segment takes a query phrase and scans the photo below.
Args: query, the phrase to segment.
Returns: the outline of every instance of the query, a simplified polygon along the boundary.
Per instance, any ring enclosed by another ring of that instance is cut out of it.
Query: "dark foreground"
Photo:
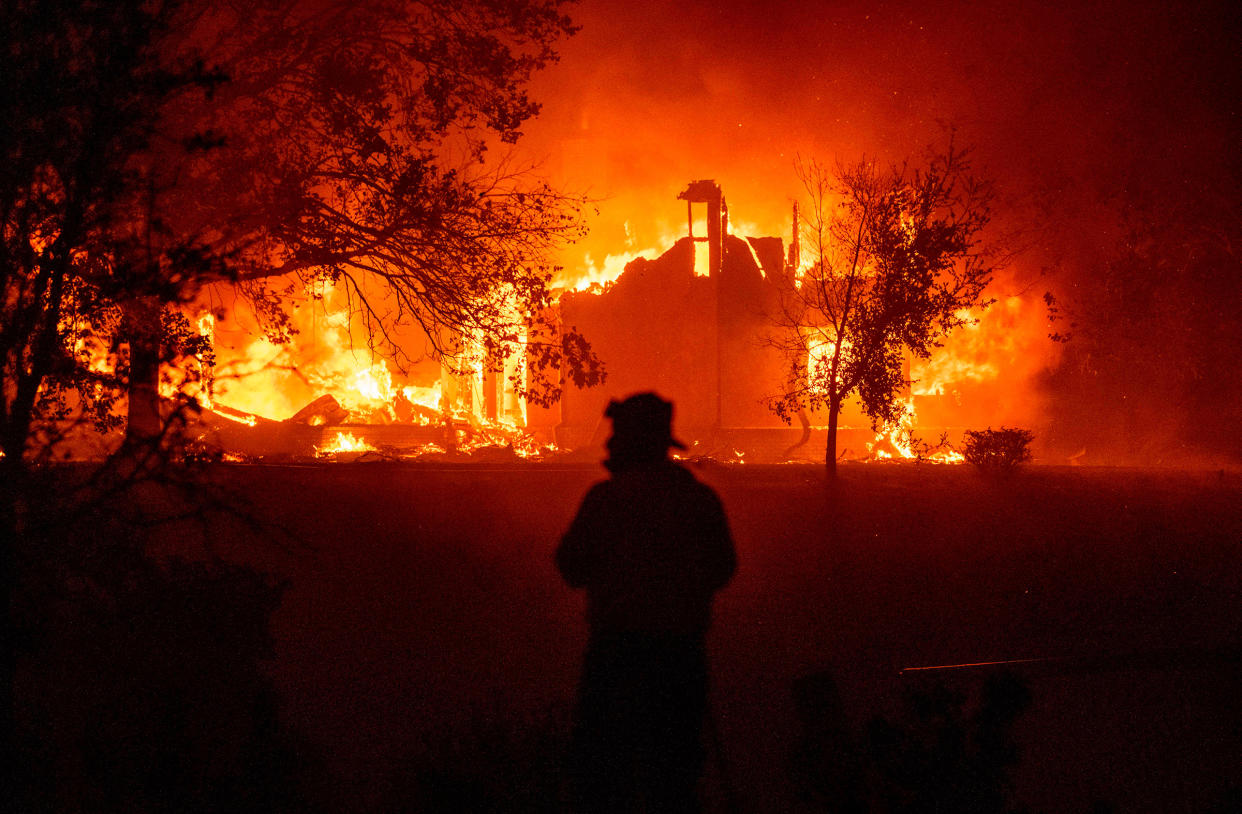
[[[902,694],[931,685],[957,694],[968,717],[992,666],[902,673],[903,668],[1032,659],[1012,668],[1032,699],[1012,728],[1018,761],[1006,769],[1016,801],[1033,811],[1224,811],[1235,800],[1242,755],[1242,477],[1237,473],[1037,468],[997,481],[963,467],[861,465],[843,467],[841,488],[828,492],[816,467],[705,466],[694,471],[721,493],[738,544],[741,570],[719,599],[712,638],[714,746],[705,790],[716,811],[834,810],[802,798],[840,767],[815,750],[817,725],[799,721],[793,686],[839,689],[845,728],[861,744],[875,715],[903,721]],[[211,477],[244,497],[248,519],[221,515],[151,531],[160,552],[250,565],[289,582],[271,618],[271,652],[254,644],[256,670],[228,673],[216,689],[179,690],[182,707],[142,695],[125,703],[160,707],[181,740],[204,750],[241,749],[232,765],[300,789],[295,798],[249,799],[257,810],[322,807],[328,810],[488,810],[497,797],[537,810],[557,793],[559,750],[585,636],[581,598],[560,584],[550,554],[587,486],[604,473],[596,467],[515,466],[437,469],[361,463],[302,467],[221,467]],[[18,678],[19,707],[43,739],[39,758],[67,809],[86,799],[99,809],[125,810],[124,792],[64,791],[85,775],[118,776],[95,752],[140,748],[128,743],[86,747],[90,728],[120,718],[104,693],[92,695],[68,634],[52,623]],[[245,710],[201,710],[247,681],[263,703]],[[227,732],[232,717],[262,717],[270,748]],[[143,663],[111,666],[138,676],[161,669],[162,655],[128,643]],[[241,616],[234,607],[177,608],[189,618]],[[119,738],[163,738],[165,730],[134,734],[123,727]],[[262,605],[255,591],[240,590],[238,604]],[[209,737],[193,732],[202,716],[213,720]],[[94,721],[73,723],[63,707]]]

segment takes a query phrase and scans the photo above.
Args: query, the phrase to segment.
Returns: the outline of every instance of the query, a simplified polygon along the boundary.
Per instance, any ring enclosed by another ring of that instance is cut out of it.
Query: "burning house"
[[[678,434],[704,451],[719,453],[753,446],[755,431],[784,429],[784,425],[764,406],[763,398],[778,392],[784,367],[778,353],[763,340],[779,298],[778,278],[794,273],[779,237],[739,237],[729,233],[728,208],[718,185],[708,179],[692,182],[679,196],[687,205],[687,234],[656,259],[639,258],[629,263],[615,283],[605,289],[570,293],[561,300],[561,319],[584,333],[607,366],[608,380],[603,388],[567,391],[559,407],[557,441],[571,448],[603,442],[600,418],[608,399],[652,388],[676,403]]]
[[[771,339],[778,328],[782,292],[792,288],[800,261],[796,207],[788,249],[781,237],[732,235],[728,208],[720,187],[713,180],[697,180],[677,195],[687,206],[687,233],[659,256],[632,260],[612,284],[566,294],[560,303],[562,322],[583,332],[609,368],[605,386],[588,390],[568,389],[558,406],[540,419],[554,429],[558,446],[571,449],[600,448],[609,427],[600,419],[609,399],[653,388],[676,404],[677,433],[693,446],[690,453],[725,460],[821,459],[826,416],[802,413],[792,428],[769,408],[770,400],[785,390],[790,362]],[[838,432],[842,454],[856,458],[910,457],[911,451],[900,441],[899,430],[912,428],[916,400],[931,405],[943,400],[943,391],[906,394],[908,426],[877,434],[857,404],[846,407]]]
[[[420,455],[509,447],[525,455],[548,449],[572,451],[603,444],[601,418],[608,399],[647,389],[657,390],[676,403],[678,432],[707,454],[753,447],[757,430],[782,435],[768,446],[788,447],[788,429],[763,405],[763,398],[777,391],[783,364],[763,340],[768,316],[777,303],[776,277],[793,273],[780,237],[745,238],[729,234],[727,205],[718,184],[705,180],[692,182],[679,196],[687,206],[687,234],[654,259],[637,258],[612,282],[562,294],[559,321],[584,333],[609,372],[605,386],[582,390],[566,386],[562,400],[548,409],[525,403],[515,391],[513,361],[502,371],[458,374],[445,365],[423,365],[406,375],[418,384],[399,385],[385,362],[333,365],[306,358],[249,369],[205,414],[204,441],[253,456],[321,454],[381,450]],[[277,411],[254,398],[256,392],[291,389],[306,391],[312,398],[281,421],[267,416]],[[258,341],[245,350],[245,357],[278,359],[282,350]],[[330,318],[315,330],[339,328]]]
[[[571,453],[598,460],[609,427],[602,417],[608,400],[651,389],[676,403],[676,433],[692,447],[689,453],[724,460],[818,460],[823,453],[824,416],[801,414],[791,427],[770,410],[768,400],[782,392],[791,366],[771,340],[782,291],[790,287],[799,265],[796,209],[790,244],[775,236],[744,236],[731,233],[728,206],[718,183],[697,179],[677,196],[686,206],[686,231],[661,252],[633,258],[607,282],[594,281],[562,293],[557,304],[559,323],[584,335],[608,371],[604,385],[584,390],[565,385],[561,400],[548,408],[525,402],[515,385],[524,374],[517,359],[508,359],[503,370],[455,370],[429,355],[401,369],[360,349],[345,311],[332,312],[330,298],[307,310],[306,340],[292,350],[240,330],[212,326],[223,363],[216,375],[222,381],[203,416],[202,442],[248,458],[334,456],[373,452],[400,458],[495,459]],[[928,438],[963,427],[962,391],[996,376],[996,367],[979,357],[981,338],[967,335],[975,359],[950,353],[922,365],[908,394],[906,430],[912,429],[916,413],[937,426],[918,430]],[[858,407],[850,404],[840,417],[838,452],[857,459],[910,456],[895,427],[878,436]],[[1001,309],[1021,306],[1012,300]]]

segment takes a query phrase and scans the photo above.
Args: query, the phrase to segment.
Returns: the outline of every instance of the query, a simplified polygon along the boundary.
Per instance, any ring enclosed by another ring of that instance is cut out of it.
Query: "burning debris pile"
[[[374,395],[347,407],[332,393],[319,396],[289,418],[278,421],[218,404],[200,413],[198,442],[221,451],[224,459],[236,461],[315,459],[337,461],[353,461],[364,459],[413,460],[427,462],[498,462],[549,457],[559,451],[553,444],[540,442],[533,432],[508,421],[483,421],[466,409],[449,406],[438,385],[426,388],[409,386],[396,390],[387,401]]]

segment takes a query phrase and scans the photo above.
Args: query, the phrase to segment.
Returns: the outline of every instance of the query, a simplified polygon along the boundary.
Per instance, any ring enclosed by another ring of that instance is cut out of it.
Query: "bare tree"
[[[982,294],[1003,259],[982,237],[991,220],[991,186],[972,175],[967,152],[955,146],[951,137],[946,148],[929,152],[923,165],[880,166],[865,159],[853,164],[838,164],[832,172],[817,161],[799,162],[797,169],[807,197],[800,237],[809,266],[793,275],[785,285],[772,342],[786,357],[789,375],[786,390],[768,401],[771,409],[788,422],[802,410],[827,409],[828,435],[825,462],[830,474],[836,472],[838,423],[842,405],[856,397],[876,426],[898,419],[901,408],[899,397],[907,382],[903,373],[904,354],[927,358],[948,332],[972,319],[968,311],[988,305]]]

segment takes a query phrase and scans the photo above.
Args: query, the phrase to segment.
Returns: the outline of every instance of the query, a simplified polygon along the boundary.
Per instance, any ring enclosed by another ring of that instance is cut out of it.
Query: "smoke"
[[[1030,317],[1045,291],[1051,291],[1079,323],[1078,338],[1090,335],[1099,302],[1079,294],[1093,275],[1125,249],[1129,212],[1193,209],[1211,194],[1224,210],[1237,211],[1242,85],[1234,56],[1242,25],[1229,3],[1180,6],[1151,1],[1061,4],[865,2],[770,4],[693,0],[672,4],[647,0],[585,0],[573,13],[583,30],[562,47],[562,62],[538,78],[535,91],[544,113],[528,127],[524,146],[543,159],[543,172],[562,186],[586,192],[599,201],[591,235],[560,258],[570,269],[598,258],[659,246],[666,235],[684,230],[685,209],[674,196],[691,179],[712,178],[722,184],[733,216],[768,234],[788,236],[790,203],[799,192],[793,166],[797,155],[849,161],[865,155],[884,161],[917,160],[924,146],[943,140],[947,123],[975,150],[975,167],[1002,190],[996,220],[1022,251],[994,292],[999,298],[1024,297],[1024,329],[1043,335],[1051,331],[1046,314]],[[1061,349],[1052,342],[1032,343],[1001,371],[1014,402],[1053,405],[1027,422],[1075,422],[1061,376],[1040,373],[1063,365]],[[1211,336],[1237,334],[1236,323],[1211,326]],[[1127,272],[1161,274],[1154,263]],[[1042,400],[1014,396],[1041,387]],[[1223,293],[1237,297],[1239,284],[1235,276]],[[1200,277],[1227,273],[1200,268]],[[1107,330],[1093,340],[1108,343]]]

